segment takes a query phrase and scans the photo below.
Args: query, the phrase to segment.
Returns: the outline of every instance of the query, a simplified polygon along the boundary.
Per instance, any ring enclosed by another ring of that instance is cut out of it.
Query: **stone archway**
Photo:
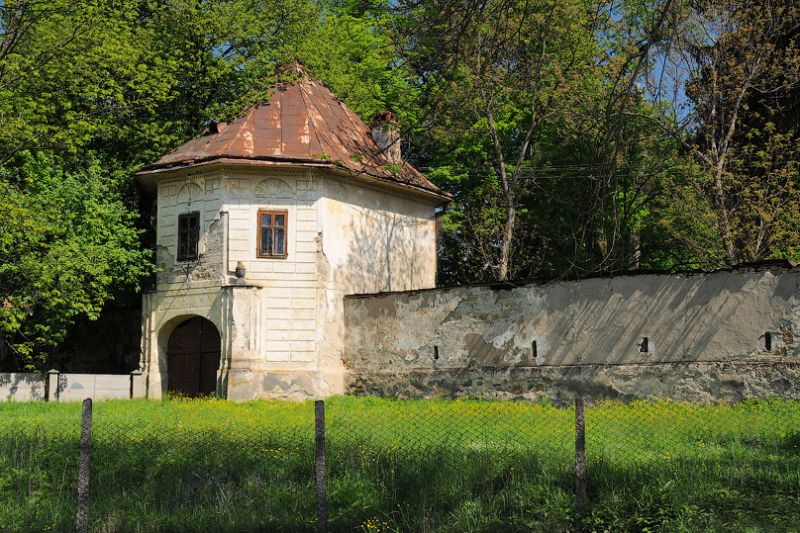
[[[221,352],[221,342],[220,335],[215,325],[207,319],[198,316],[184,321],[174,329],[170,335],[167,346],[168,376],[168,392],[175,392],[188,397],[195,397],[201,395],[212,395],[217,393],[217,372],[220,366]]]

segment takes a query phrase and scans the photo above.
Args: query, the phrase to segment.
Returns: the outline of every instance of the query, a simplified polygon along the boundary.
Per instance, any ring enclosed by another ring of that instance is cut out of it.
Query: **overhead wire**
[[[599,179],[600,175],[592,173],[592,170],[602,170],[610,167],[610,165],[565,165],[559,166],[533,168],[529,167],[523,168],[517,179],[522,181],[544,179]],[[482,176],[497,171],[492,167],[418,167],[419,171],[426,172],[446,171],[455,174],[465,174],[475,176]],[[681,175],[685,172],[677,168],[651,168],[640,166],[624,166],[617,169],[618,174],[630,175],[645,170],[648,175]]]

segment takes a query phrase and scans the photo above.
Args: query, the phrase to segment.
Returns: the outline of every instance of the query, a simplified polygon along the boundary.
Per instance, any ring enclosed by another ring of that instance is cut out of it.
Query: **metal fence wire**
[[[81,445],[81,411],[71,404],[31,410],[6,404],[0,408],[0,531],[498,531],[570,531],[722,530],[793,531],[800,518],[800,401],[775,399],[705,404],[658,400],[576,402],[558,406],[543,402],[455,400],[402,400],[344,397],[317,403],[258,402],[246,406],[217,401],[211,417],[202,402],[169,400],[162,415],[153,407],[138,412],[96,404],[92,414],[90,448]],[[82,472],[88,473],[88,493],[80,490]]]
[[[313,412],[292,420],[260,420],[256,423],[244,424],[229,420],[199,418],[189,408],[182,419],[168,425],[143,421],[129,422],[102,416],[97,417],[93,442],[93,493],[114,495],[103,512],[114,530],[125,530],[126,513],[116,513],[117,509],[135,509],[145,501],[149,507],[148,515],[160,518],[157,527],[142,530],[180,531],[186,529],[186,524],[202,525],[207,531],[222,530],[280,529],[307,530],[314,527],[314,436]],[[134,448],[136,453],[120,453]]]

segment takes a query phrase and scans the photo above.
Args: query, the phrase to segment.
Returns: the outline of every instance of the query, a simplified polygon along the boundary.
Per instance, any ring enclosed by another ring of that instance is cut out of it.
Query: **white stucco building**
[[[157,194],[157,283],[154,291],[144,296],[141,364],[149,397],[158,397],[170,389],[188,394],[211,393],[238,400],[265,397],[320,397],[343,392],[343,296],[347,294],[428,288],[436,284],[436,209],[450,198],[400,157],[397,127],[389,113],[375,118],[371,129],[320,82],[302,75],[298,81],[276,87],[270,100],[231,122],[212,123],[202,136],[179,147],[139,173],[142,184]]]

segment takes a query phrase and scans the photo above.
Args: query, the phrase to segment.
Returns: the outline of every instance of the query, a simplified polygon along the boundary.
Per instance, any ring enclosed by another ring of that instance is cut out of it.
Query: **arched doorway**
[[[217,373],[220,363],[221,345],[219,332],[213,323],[201,317],[194,317],[180,324],[171,334],[169,338],[167,351],[168,363],[168,391],[177,392],[185,396],[192,397],[200,395],[216,394]]]

